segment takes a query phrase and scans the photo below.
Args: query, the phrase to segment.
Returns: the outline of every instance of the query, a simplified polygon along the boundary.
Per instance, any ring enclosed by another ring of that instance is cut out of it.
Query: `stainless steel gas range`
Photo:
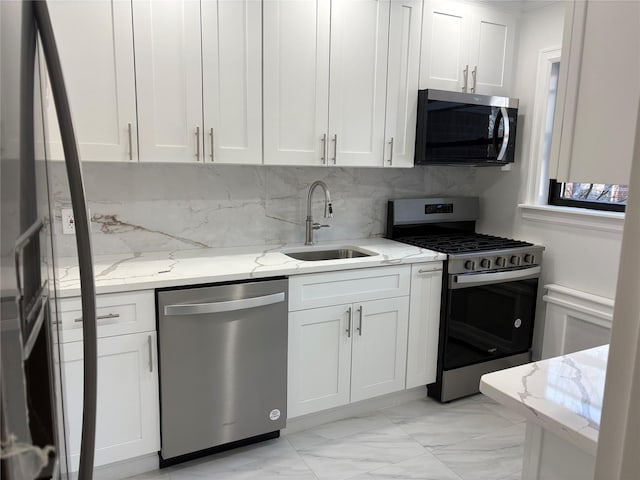
[[[444,402],[479,392],[480,377],[485,373],[529,362],[531,358],[531,349],[540,266],[544,247],[521,241],[476,233],[475,226],[478,215],[478,199],[473,197],[434,198],[389,200],[387,220],[387,238],[448,254],[444,265],[440,322],[437,376],[436,383],[428,385],[428,395]]]

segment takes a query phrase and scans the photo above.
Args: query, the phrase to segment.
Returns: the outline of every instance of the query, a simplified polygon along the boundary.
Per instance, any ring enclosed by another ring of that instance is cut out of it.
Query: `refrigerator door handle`
[[[95,447],[97,384],[97,344],[96,303],[89,221],[80,160],[72,122],[70,108],[57,47],[48,8],[46,1],[33,1],[33,6],[36,26],[42,42],[42,48],[49,73],[50,83],[56,109],[64,153],[76,231],[76,240],[79,263],[79,272],[84,323],[83,333],[84,377],[82,433],[78,478],[89,480],[93,478]]]

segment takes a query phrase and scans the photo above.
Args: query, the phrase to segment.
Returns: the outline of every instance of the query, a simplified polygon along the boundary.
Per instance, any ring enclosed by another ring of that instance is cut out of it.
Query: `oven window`
[[[538,279],[524,280],[449,290],[445,323],[444,368],[448,370],[491,359],[528,351],[531,346]]]

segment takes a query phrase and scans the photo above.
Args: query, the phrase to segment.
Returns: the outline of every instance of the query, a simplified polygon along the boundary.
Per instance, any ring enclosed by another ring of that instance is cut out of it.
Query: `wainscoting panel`
[[[565,354],[609,343],[613,314],[614,300],[558,285],[550,284],[545,286],[546,292],[542,299],[546,302],[546,310],[542,354],[543,359]]]

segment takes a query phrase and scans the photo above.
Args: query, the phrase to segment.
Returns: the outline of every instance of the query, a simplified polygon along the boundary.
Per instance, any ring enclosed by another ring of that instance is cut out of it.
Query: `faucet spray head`
[[[326,202],[325,205],[325,210],[324,217],[327,218],[333,218],[333,210],[332,203],[330,202]]]

